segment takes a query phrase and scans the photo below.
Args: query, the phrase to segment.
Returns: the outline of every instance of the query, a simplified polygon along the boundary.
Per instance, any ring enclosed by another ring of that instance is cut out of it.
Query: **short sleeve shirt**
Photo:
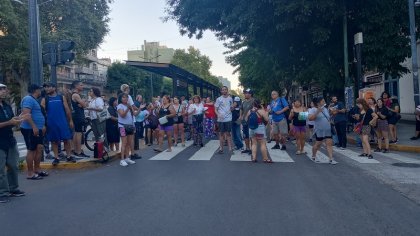
[[[228,97],[227,97],[222,96],[218,97],[215,103],[215,108],[220,115],[220,116],[217,117],[217,121],[220,122],[228,122],[232,121],[232,115],[231,108],[233,104],[233,100],[232,97],[228,96]]]
[[[192,113],[194,110],[195,108],[195,113],[191,115],[196,115],[203,114],[204,112],[204,108],[203,104],[199,103],[200,104],[191,104],[188,109],[188,113]]]
[[[118,125],[119,127],[123,127],[123,124],[128,125],[134,125],[133,117],[131,113],[132,112],[128,112],[126,116],[122,118],[118,112]],[[127,106],[123,104],[119,104],[117,107],[117,111],[122,110],[125,112],[128,108]]]
[[[271,102],[270,107],[271,107],[273,112],[272,116],[272,120],[275,122],[279,122],[286,118],[284,113],[278,114],[275,113],[282,110],[286,107],[288,107],[288,102],[282,96]]]
[[[35,124],[38,129],[42,129],[44,127],[45,123],[45,118],[42,112],[41,107],[39,103],[36,99],[31,96],[28,95],[23,98],[21,104],[22,109],[26,108],[31,110],[30,115],[31,113],[31,117]],[[23,121],[20,126],[21,128],[28,129],[32,129],[32,128],[28,121]]]
[[[243,100],[241,107],[241,110],[243,115],[243,119],[245,119],[245,115],[253,108],[254,98],[250,98],[249,100]]]
[[[324,107],[321,112],[317,115],[315,120],[314,123],[314,131],[317,137],[330,137],[332,136],[331,129],[331,123],[329,122],[330,116],[327,108]],[[317,111],[316,107],[315,109],[311,109],[308,111],[308,115],[310,116],[316,114]]]
[[[105,105],[103,99],[99,97],[97,97],[89,103],[89,107],[92,108],[99,109],[103,110]],[[97,115],[97,111],[90,110],[89,113],[89,117],[90,115],[91,119],[97,119],[98,117]]]
[[[347,120],[346,115],[345,113],[337,113],[334,117],[334,122],[339,123],[337,122],[342,122]],[[337,102],[339,103],[335,104],[333,108],[337,110],[341,110],[345,108],[344,104],[341,102]]]

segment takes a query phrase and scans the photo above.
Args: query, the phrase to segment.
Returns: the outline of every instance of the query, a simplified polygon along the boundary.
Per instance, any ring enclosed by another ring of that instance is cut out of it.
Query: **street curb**
[[[60,162],[57,166],[53,166],[50,162],[41,162],[40,166],[42,170],[43,169],[57,169],[55,170],[62,169],[80,169],[89,168],[100,167],[107,163],[111,162],[120,158],[120,152],[110,152],[109,155],[109,159],[107,162],[103,162],[100,160],[92,158],[86,159],[81,160],[75,163],[68,163],[64,161]],[[24,161],[20,166],[21,171],[22,170],[26,170],[27,169],[26,162]]]
[[[397,144],[389,144],[389,149],[394,151],[409,152],[420,153],[420,145],[418,146],[413,146]],[[348,143],[355,144],[356,144],[356,140],[352,137],[349,137],[348,135],[347,139]],[[372,144],[371,142],[371,146],[376,148],[377,144]]]

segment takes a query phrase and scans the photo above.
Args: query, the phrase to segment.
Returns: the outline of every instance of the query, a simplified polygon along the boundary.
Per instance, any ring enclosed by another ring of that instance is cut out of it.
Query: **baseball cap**
[[[57,84],[50,82],[46,82],[48,83],[44,83],[43,85],[44,89],[46,87],[54,87],[55,89],[56,85]]]
[[[234,101],[239,102],[237,101],[241,101],[242,100],[238,97],[236,97],[235,96]]]
[[[42,87],[38,85],[34,84],[32,84],[28,86],[28,91],[29,93],[33,93],[35,91],[39,89],[42,89]]]
[[[7,86],[1,83],[0,84],[0,88],[7,88]]]
[[[247,88],[247,89],[242,92],[245,93],[253,94],[253,91],[249,88]]]

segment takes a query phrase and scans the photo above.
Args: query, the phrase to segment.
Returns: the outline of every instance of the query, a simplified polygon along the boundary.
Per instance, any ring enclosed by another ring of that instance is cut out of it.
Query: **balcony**
[[[75,73],[78,74],[94,75],[95,73],[95,71],[94,70],[87,67],[76,67],[75,69]]]

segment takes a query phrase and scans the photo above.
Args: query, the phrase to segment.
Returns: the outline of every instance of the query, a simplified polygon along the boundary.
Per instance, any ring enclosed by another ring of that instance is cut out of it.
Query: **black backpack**
[[[150,113],[147,119],[149,123],[149,125],[151,129],[155,129],[157,128],[159,124],[159,120],[157,116],[153,110],[151,114]]]

